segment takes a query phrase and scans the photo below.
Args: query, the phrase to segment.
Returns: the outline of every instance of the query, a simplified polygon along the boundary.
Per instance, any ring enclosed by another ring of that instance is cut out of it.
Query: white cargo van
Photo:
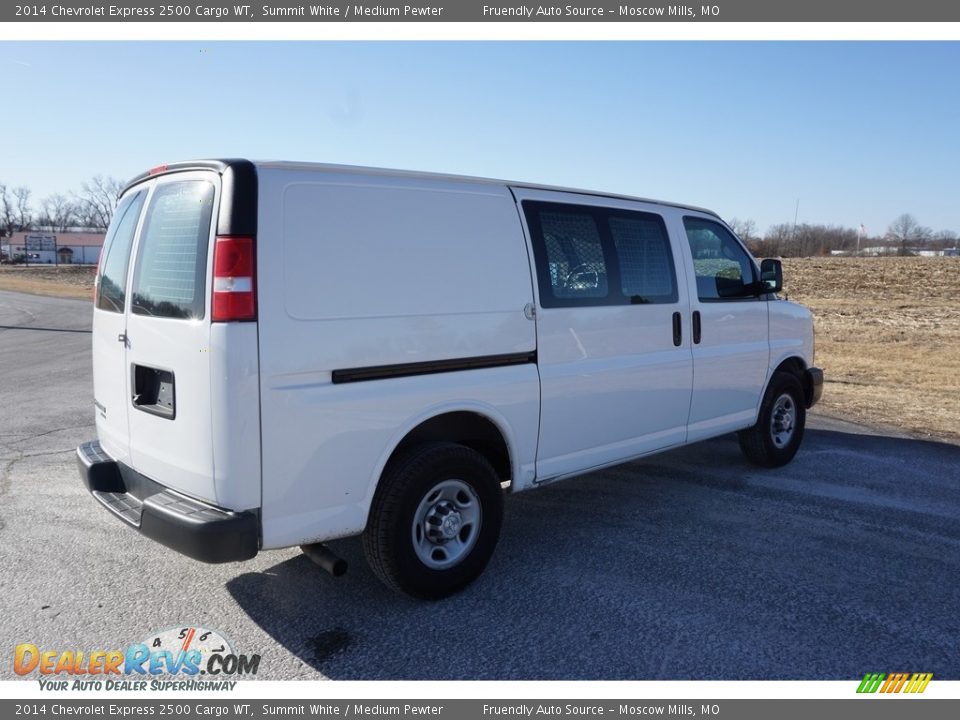
[[[783,281],[778,261],[757,262],[713,212],[677,204],[501,181],[327,165],[227,160],[170,164],[136,177],[123,191],[103,248],[97,283],[93,327],[94,401],[98,439],[78,448],[81,473],[93,496],[130,527],[182,553],[208,563],[249,559],[262,550],[300,545],[331,572],[344,569],[322,542],[359,533],[372,570],[390,586],[415,597],[436,598],[451,594],[475,579],[492,555],[501,528],[502,496],[736,430],[746,458],[765,467],[789,463],[802,441],[806,410],[820,398],[823,372],[814,367],[811,313],[775,296]]]

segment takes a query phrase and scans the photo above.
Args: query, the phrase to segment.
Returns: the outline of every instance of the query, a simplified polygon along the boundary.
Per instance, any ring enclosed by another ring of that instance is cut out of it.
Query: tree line
[[[35,206],[32,201],[32,191],[24,186],[11,187],[0,181],[0,236],[9,237],[18,232],[34,230],[56,232],[81,229],[96,232],[104,232],[108,226],[124,183],[116,178],[97,175],[90,180],[82,183],[79,191],[67,194],[55,193],[43,199]]]
[[[830,254],[834,252],[852,253],[869,248],[883,248],[885,252],[903,255],[909,255],[920,249],[938,250],[957,247],[960,238],[955,232],[948,230],[934,231],[920,223],[912,214],[904,213],[893,220],[883,234],[868,236],[862,227],[858,229],[832,225],[783,223],[771,226],[763,236],[759,235],[754,221],[733,219],[729,224],[757,257],[804,257]]]
[[[859,249],[883,247],[886,251],[907,255],[919,248],[936,250],[956,247],[960,239],[954,231],[944,230],[936,232],[920,223],[912,214],[904,213],[891,222],[885,233],[879,236],[867,236],[864,230],[831,225],[783,223],[771,226],[763,236],[759,234],[753,220],[730,220],[731,227],[757,257],[799,257],[831,254],[835,251],[854,253]],[[103,232],[107,229],[124,183],[116,178],[97,175],[82,184],[79,192],[53,194],[41,200],[36,208],[31,203],[32,191],[25,186],[9,187],[0,181],[0,235],[10,237],[13,233],[30,230],[57,232],[80,229]]]

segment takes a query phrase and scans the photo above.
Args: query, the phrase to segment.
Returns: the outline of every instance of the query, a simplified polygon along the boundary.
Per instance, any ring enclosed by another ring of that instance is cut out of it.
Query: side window
[[[198,319],[205,315],[206,261],[214,197],[214,186],[206,181],[181,181],[158,185],[148,206],[139,244],[133,287],[132,310],[134,314],[169,318]]]
[[[620,270],[620,287],[622,294],[631,304],[672,303],[678,300],[676,279],[669,239],[661,216],[645,213],[632,213],[627,216],[610,216],[609,227],[615,246]]]
[[[550,293],[557,300],[596,300],[605,298],[608,293],[607,269],[597,223],[592,214],[577,211],[543,209],[538,214],[538,222],[545,252],[545,266]]]
[[[675,303],[678,298],[676,278],[669,238],[662,218],[655,214],[592,206],[526,201],[522,204],[531,234],[542,307],[557,307],[665,303]]]
[[[126,281],[131,248],[136,228],[146,193],[141,191],[122,199],[115,212],[102,249],[103,259],[100,265],[100,273],[97,282],[96,308],[118,313],[124,313]]]
[[[742,298],[741,292],[744,285],[755,282],[754,265],[749,255],[731,233],[719,223],[696,217],[684,217],[684,223],[692,255],[697,282],[698,296],[701,301],[712,301],[736,299]]]

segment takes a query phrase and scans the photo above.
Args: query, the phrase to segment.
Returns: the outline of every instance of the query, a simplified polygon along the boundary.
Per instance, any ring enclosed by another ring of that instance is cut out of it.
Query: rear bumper
[[[806,394],[807,408],[813,407],[820,399],[822,395],[824,378],[822,369],[814,367],[805,370],[805,390]]]
[[[80,445],[77,449],[78,465],[82,479],[93,496],[111,513],[146,536],[189,557],[208,563],[218,563],[246,560],[255,556],[259,550],[260,528],[258,515],[254,511],[234,512],[211,506],[181,495],[153,481],[106,454],[97,440]]]

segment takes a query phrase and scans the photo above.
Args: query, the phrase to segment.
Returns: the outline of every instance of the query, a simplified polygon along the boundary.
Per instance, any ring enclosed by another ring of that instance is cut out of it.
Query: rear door
[[[129,465],[128,389],[125,337],[128,296],[128,271],[133,242],[147,194],[147,189],[142,188],[125,196],[118,205],[103,245],[96,283],[92,346],[93,352],[94,398],[97,434],[102,446],[110,456]]]
[[[164,485],[205,501],[217,502],[214,487],[211,409],[210,315],[207,270],[214,234],[213,224],[220,181],[216,172],[176,172],[150,181],[148,197],[134,251],[126,316],[126,382],[128,386],[130,465],[144,475]]]

